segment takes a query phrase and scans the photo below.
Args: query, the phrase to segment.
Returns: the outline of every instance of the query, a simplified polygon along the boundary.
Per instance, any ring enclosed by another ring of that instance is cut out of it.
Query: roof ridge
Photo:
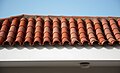
[[[120,17],[114,16],[70,16],[58,15],[59,16],[55,15],[42,15],[30,14],[19,14],[21,15],[12,16],[4,18],[0,18],[0,20],[8,19],[18,17],[29,17],[30,16],[37,17],[41,16],[39,17],[47,17],[45,16],[54,17],[64,17],[71,18],[69,17],[80,18],[120,18]]]

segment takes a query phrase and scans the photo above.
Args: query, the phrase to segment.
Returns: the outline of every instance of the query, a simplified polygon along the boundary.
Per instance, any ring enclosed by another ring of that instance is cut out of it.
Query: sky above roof
[[[58,15],[77,16],[120,16],[120,0],[0,0],[0,18],[12,16],[16,15],[25,14],[29,14],[46,15],[56,15],[60,16]]]

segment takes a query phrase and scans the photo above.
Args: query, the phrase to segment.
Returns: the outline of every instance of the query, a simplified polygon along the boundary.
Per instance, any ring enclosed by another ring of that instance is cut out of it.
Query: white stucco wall
[[[0,47],[0,61],[45,61],[45,60],[47,61],[52,60],[56,61],[57,60],[120,60],[120,49],[119,49],[120,47],[118,46],[115,47],[111,46],[104,47],[100,46],[95,47],[89,46],[84,47],[80,46],[75,47],[71,46],[56,46],[58,47],[52,46],[46,46],[30,47],[22,47],[18,46],[20,47],[9,47],[3,48],[5,47]]]

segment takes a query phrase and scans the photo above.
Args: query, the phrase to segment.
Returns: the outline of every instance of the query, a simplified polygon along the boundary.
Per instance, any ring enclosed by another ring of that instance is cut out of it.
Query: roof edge
[[[0,18],[0,20],[8,19],[12,18],[10,19],[14,18],[19,17],[31,17],[29,16],[38,17],[40,16],[41,17],[47,17],[45,16],[54,17],[64,17],[71,18],[69,17],[80,18],[120,18],[120,17],[114,16],[70,16],[58,15],[60,16],[54,15],[42,15],[30,14],[22,14],[20,15],[12,16],[4,18]]]

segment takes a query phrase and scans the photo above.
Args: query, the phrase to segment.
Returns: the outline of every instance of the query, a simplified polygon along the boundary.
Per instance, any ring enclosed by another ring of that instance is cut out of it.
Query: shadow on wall
[[[25,44],[24,46],[20,46],[16,44],[17,45],[11,46],[8,45],[0,46],[0,50],[5,49],[12,50],[10,49],[18,48],[16,49],[21,50],[25,48],[26,48],[30,50],[35,48],[40,50],[45,48],[50,49],[56,48],[59,49],[63,49],[64,48],[69,49],[69,50],[74,48],[79,49],[84,49],[82,48],[88,49],[88,50],[93,48],[100,49],[105,48],[109,50],[114,49],[112,48],[119,49],[120,49],[120,44],[115,43],[117,44],[111,45],[106,44],[102,46],[97,44],[95,44],[92,46],[91,46],[87,44],[83,45],[79,45],[77,44],[73,46],[69,45],[70,44],[60,45],[56,44],[53,46],[52,46],[48,44],[42,45],[38,45],[38,44],[33,46],[29,46],[29,44]]]

